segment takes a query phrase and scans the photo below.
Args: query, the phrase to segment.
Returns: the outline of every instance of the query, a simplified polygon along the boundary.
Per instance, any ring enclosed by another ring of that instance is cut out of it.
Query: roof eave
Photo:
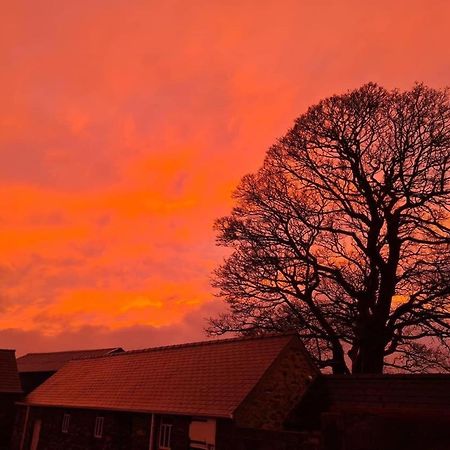
[[[126,408],[91,405],[79,405],[57,404],[47,404],[23,401],[18,401],[15,405],[34,407],[59,408],[89,410],[106,411],[118,412],[141,413],[148,414],[171,415],[204,417],[220,419],[233,419],[233,413],[225,413],[221,414],[213,413],[209,413],[205,411],[183,411],[185,412],[166,410],[156,410],[141,408]]]

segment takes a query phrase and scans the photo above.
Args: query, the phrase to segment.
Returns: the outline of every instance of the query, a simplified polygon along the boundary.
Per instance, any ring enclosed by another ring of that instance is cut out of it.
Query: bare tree
[[[448,90],[435,90],[420,84],[407,92],[390,91],[371,83],[346,94],[325,99],[297,119],[293,128],[269,150],[261,170],[243,178],[234,195],[237,203],[230,216],[217,220],[218,244],[232,249],[232,253],[216,271],[213,284],[229,305],[229,312],[210,321],[209,332],[219,334],[226,332],[255,333],[296,329],[322,367],[330,366],[335,373],[381,373],[386,363],[407,370],[417,370],[420,361],[429,367],[443,368],[450,337],[450,105]]]

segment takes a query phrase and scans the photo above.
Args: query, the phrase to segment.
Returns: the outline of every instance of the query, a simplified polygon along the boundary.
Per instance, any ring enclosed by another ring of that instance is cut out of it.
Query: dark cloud
[[[210,339],[204,331],[207,318],[219,312],[224,307],[218,302],[214,302],[205,305],[198,310],[188,315],[179,323],[167,326],[155,327],[141,325],[113,330],[103,327],[86,326],[76,330],[68,330],[58,334],[49,336],[42,333],[39,329],[31,331],[25,331],[18,328],[12,328],[0,330],[0,348],[14,348],[18,356],[30,352],[40,352],[70,350],[89,348],[122,347],[129,350],[164,345],[168,345]]]

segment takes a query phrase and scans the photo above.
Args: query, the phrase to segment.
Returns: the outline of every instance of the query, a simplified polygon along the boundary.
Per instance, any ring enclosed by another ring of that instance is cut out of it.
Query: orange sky
[[[213,220],[231,209],[230,193],[244,174],[258,168],[268,146],[288,129],[295,117],[320,98],[374,81],[389,87],[409,88],[416,79],[437,88],[450,84],[450,3],[446,0],[327,1],[323,0],[64,0],[0,1],[0,255],[0,347],[15,348],[19,352],[116,345],[130,348],[203,339],[203,318],[223,308],[209,288],[210,271],[221,261],[223,251],[214,247]]]

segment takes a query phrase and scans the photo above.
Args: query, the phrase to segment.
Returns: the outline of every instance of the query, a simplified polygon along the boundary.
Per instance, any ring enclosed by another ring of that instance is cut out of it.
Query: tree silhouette
[[[449,347],[450,325],[450,104],[447,90],[435,90],[420,84],[407,92],[390,91],[371,83],[348,93],[323,100],[297,119],[293,128],[269,149],[261,169],[255,174],[245,176],[234,194],[236,205],[230,215],[217,221],[218,244],[232,249],[232,253],[215,272],[213,284],[228,304],[229,312],[210,320],[209,333],[239,332],[244,334],[296,329],[322,367],[331,367],[335,373],[381,373],[386,365],[411,370],[443,369]]]

